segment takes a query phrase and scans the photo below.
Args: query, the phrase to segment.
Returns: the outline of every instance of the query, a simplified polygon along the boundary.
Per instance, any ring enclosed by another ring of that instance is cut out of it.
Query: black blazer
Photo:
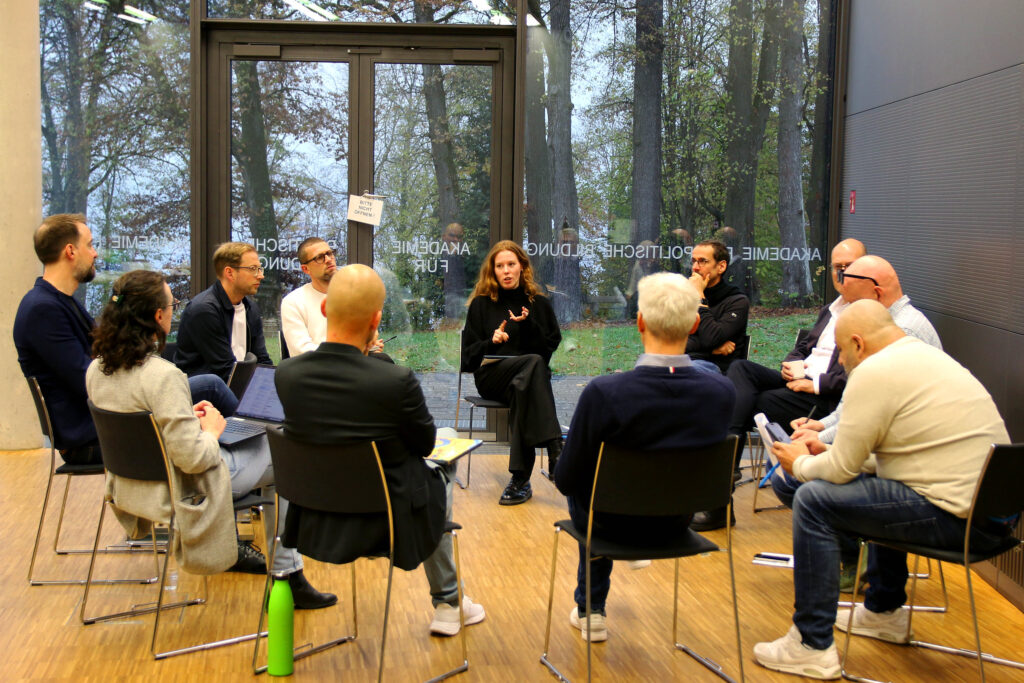
[[[406,570],[414,569],[435,550],[443,532],[446,514],[446,492],[441,473],[427,466],[423,458],[433,450],[436,430],[418,381],[410,369],[369,358],[352,346],[324,341],[317,350],[282,361],[276,373],[276,387],[285,412],[284,429],[291,437],[316,443],[346,443],[373,440],[397,439],[396,447],[381,453],[395,520],[395,565]],[[283,543],[317,560],[344,564],[361,556],[387,554],[387,519],[381,515],[341,515],[289,506]]]
[[[827,371],[819,377],[819,395],[823,397],[830,397],[838,401],[842,394],[847,380],[846,373],[842,365],[838,362],[839,352],[837,345],[830,359]],[[800,334],[795,347],[786,357],[784,361],[803,360],[810,356],[812,350],[817,343],[824,329],[827,325],[831,317],[829,307],[825,306],[820,312],[817,320],[808,334]]]
[[[85,372],[91,362],[91,337],[94,326],[93,319],[77,300],[62,293],[40,276],[34,286],[23,298],[17,310],[13,328],[13,335],[20,365],[24,376],[37,378],[46,401],[54,432],[54,447],[63,450],[96,442],[96,432],[86,402]]]

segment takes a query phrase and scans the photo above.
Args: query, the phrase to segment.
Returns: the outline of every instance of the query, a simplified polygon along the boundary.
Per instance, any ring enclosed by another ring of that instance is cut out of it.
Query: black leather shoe
[[[337,603],[337,596],[330,593],[319,592],[312,586],[304,576],[303,570],[301,569],[288,575],[288,580],[292,593],[295,609],[317,609],[329,607]]]
[[[532,496],[532,487],[529,481],[517,482],[514,477],[506,487],[499,501],[499,504],[508,506],[521,504],[527,502]]]
[[[238,558],[235,564],[226,571],[233,572],[255,574],[266,574],[267,570],[266,559],[263,553],[249,542],[238,540]]]
[[[554,482],[554,474],[558,459],[562,451],[563,439],[560,437],[551,441],[547,445],[548,459],[547,468],[545,475],[550,481]]]
[[[715,510],[695,513],[689,528],[695,531],[708,531],[720,529],[726,527],[726,506]],[[735,526],[736,520],[734,512],[732,512],[729,522],[730,526]]]

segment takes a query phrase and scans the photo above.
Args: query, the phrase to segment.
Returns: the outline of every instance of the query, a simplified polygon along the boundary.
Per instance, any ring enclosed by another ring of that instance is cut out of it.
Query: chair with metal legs
[[[97,430],[106,470],[120,477],[145,482],[160,482],[169,487],[169,500],[178,500],[182,494],[176,488],[173,478],[168,476],[171,467],[160,430],[152,414],[148,411],[121,413],[98,408],[90,400],[88,404]],[[117,500],[105,499],[102,507],[80,611],[80,618],[85,625],[143,614],[155,613],[150,649],[155,660],[242,642],[256,638],[254,633],[162,652],[157,647],[161,614],[166,610],[206,603],[208,592],[208,577],[203,575],[203,589],[200,597],[165,604],[164,599],[171,553],[165,553],[156,602],[114,613],[94,616],[87,616],[88,601],[96,559],[105,513],[108,506],[117,506]],[[168,529],[168,546],[172,548],[177,530],[174,508],[169,506],[158,519],[150,519],[150,523],[165,525]],[[239,504],[256,506],[262,503],[261,499],[245,498]],[[159,568],[159,560],[154,533],[152,547],[154,556]]]
[[[724,680],[734,681],[718,664],[679,642],[677,635],[678,617],[679,558],[722,550],[719,546],[689,529],[658,544],[640,544],[609,540],[594,534],[593,525],[595,514],[635,515],[639,517],[684,516],[702,510],[731,507],[732,480],[738,437],[732,435],[722,442],[701,448],[639,451],[602,443],[595,472],[587,526],[582,529],[569,519],[556,521],[548,601],[548,613],[543,652],[540,660],[559,680],[568,681],[565,675],[549,660],[549,651],[559,533],[563,531],[585,547],[587,556],[592,559],[603,557],[614,560],[675,559],[672,634],[674,647],[685,652]],[[743,660],[732,549],[731,526],[727,526],[726,538],[740,679],[744,679]],[[586,567],[586,631],[590,632],[591,607],[590,600],[591,574],[589,561]],[[587,640],[587,681],[591,676],[591,641]],[[637,527],[642,528],[643,520],[638,518]]]
[[[484,398],[478,395],[462,395],[461,390],[463,373],[466,372],[460,350],[460,366],[458,371],[456,405],[455,429],[458,430],[461,402],[465,401],[470,404],[469,433],[468,438],[472,439],[474,426],[473,417],[475,409],[480,408],[487,410],[494,410],[509,411],[509,406],[503,402]],[[463,489],[468,488],[471,476],[471,466],[472,452],[466,455],[467,468],[465,485],[456,477],[455,481]],[[462,331],[462,338],[464,338],[465,330]]]
[[[982,525],[991,524],[990,520],[1009,518],[1024,511],[1024,487],[1020,486],[1024,478],[1024,444],[992,445],[978,481],[967,518],[966,531],[962,548],[948,549],[874,538],[863,538],[861,544],[859,562],[871,543],[917,555],[914,570],[911,574],[911,589],[908,604],[910,612],[906,635],[908,645],[971,658],[977,659],[981,680],[985,681],[985,661],[1024,670],[1024,662],[1002,658],[983,652],[973,591],[971,564],[988,560],[1011,551],[1019,552],[1023,546],[1020,539],[1008,535],[997,547],[981,553],[971,548],[971,529],[974,524]],[[914,605],[918,564],[921,557],[932,558],[938,561],[960,564],[965,570],[976,648],[966,649],[911,639],[911,630],[914,613],[922,610]],[[848,615],[842,661],[842,674],[845,679],[876,683],[871,679],[850,674],[847,670],[853,612],[850,608]],[[852,602],[856,603],[857,589],[856,584]]]
[[[92,547],[60,547],[60,538],[71,481],[76,477],[104,475],[103,463],[91,464],[58,464],[57,448],[48,408],[37,379],[30,376],[27,380],[37,413],[42,433],[48,440],[50,447],[50,465],[43,503],[32,552],[28,574],[29,585],[84,585],[86,578],[39,579],[34,577],[36,560],[48,509],[51,491],[55,476],[65,476],[66,480],[53,543],[53,550],[57,555],[80,554],[88,554],[92,552]],[[154,583],[158,577],[154,576],[144,578],[104,579],[95,582],[104,584],[127,583]],[[102,549],[97,552],[131,552],[131,548],[126,546],[109,549]]]
[[[267,427],[278,495],[285,498],[292,505],[306,509],[339,514],[385,516],[388,523],[387,554],[388,572],[377,680],[381,681],[383,675],[394,561],[395,532],[393,511],[380,454],[404,447],[395,439],[378,442],[370,441],[353,444],[314,444],[297,440],[285,434],[283,427]],[[293,659],[298,660],[356,639],[358,635],[356,583],[356,561],[350,563],[353,623],[352,633],[311,646],[296,649]],[[459,608],[462,661],[459,665],[430,680],[440,681],[469,669],[463,609]],[[452,535],[459,606],[463,603],[457,532],[462,527],[450,522],[444,531]],[[262,635],[272,578],[269,573],[262,599],[257,631]],[[265,673],[267,666],[259,664],[260,639],[256,640],[253,655],[253,673]],[[277,538],[268,562],[271,567],[280,542]]]

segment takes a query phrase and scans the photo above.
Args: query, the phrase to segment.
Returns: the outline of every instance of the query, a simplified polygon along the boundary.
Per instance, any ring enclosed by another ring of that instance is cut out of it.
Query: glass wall
[[[144,267],[166,273],[176,297],[187,297],[190,282],[189,149],[189,1],[138,2],[115,9],[116,4],[100,0],[40,0],[43,149],[43,215],[64,212],[86,214],[100,258],[96,281],[78,289],[92,313],[100,311],[111,284],[123,271]]]
[[[436,23],[514,25],[515,21],[515,3],[510,3],[476,0],[438,2],[415,0],[400,0],[396,2],[357,2],[334,0],[217,0],[207,0],[207,8],[210,18],[236,18],[266,20],[282,20],[330,22]]]
[[[631,322],[636,313],[636,282],[647,273],[668,270],[689,275],[692,245],[711,238],[725,243],[732,255],[724,278],[747,294],[754,308],[748,331],[755,335],[753,354],[778,355],[778,350],[757,349],[757,326],[779,327],[770,319],[796,311],[796,328],[807,321],[824,296],[827,165],[830,128],[828,59],[831,25],[827,2],[733,0],[641,0],[628,12],[611,5],[558,0],[543,0],[531,13],[527,36],[525,112],[524,243],[546,285],[566,334],[554,364],[556,373],[589,375],[632,366],[639,345]],[[794,338],[786,329],[784,346]]]

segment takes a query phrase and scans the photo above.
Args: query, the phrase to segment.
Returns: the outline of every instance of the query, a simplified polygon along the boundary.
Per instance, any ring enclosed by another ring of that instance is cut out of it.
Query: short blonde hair
[[[685,277],[677,273],[663,272],[643,277],[638,284],[638,308],[651,334],[665,341],[678,341],[688,336],[698,316],[699,294]]]
[[[218,245],[213,256],[213,263],[215,272],[218,278],[222,276],[225,267],[229,267],[238,268],[244,255],[249,252],[257,252],[255,246],[249,243],[239,242],[228,242]]]

